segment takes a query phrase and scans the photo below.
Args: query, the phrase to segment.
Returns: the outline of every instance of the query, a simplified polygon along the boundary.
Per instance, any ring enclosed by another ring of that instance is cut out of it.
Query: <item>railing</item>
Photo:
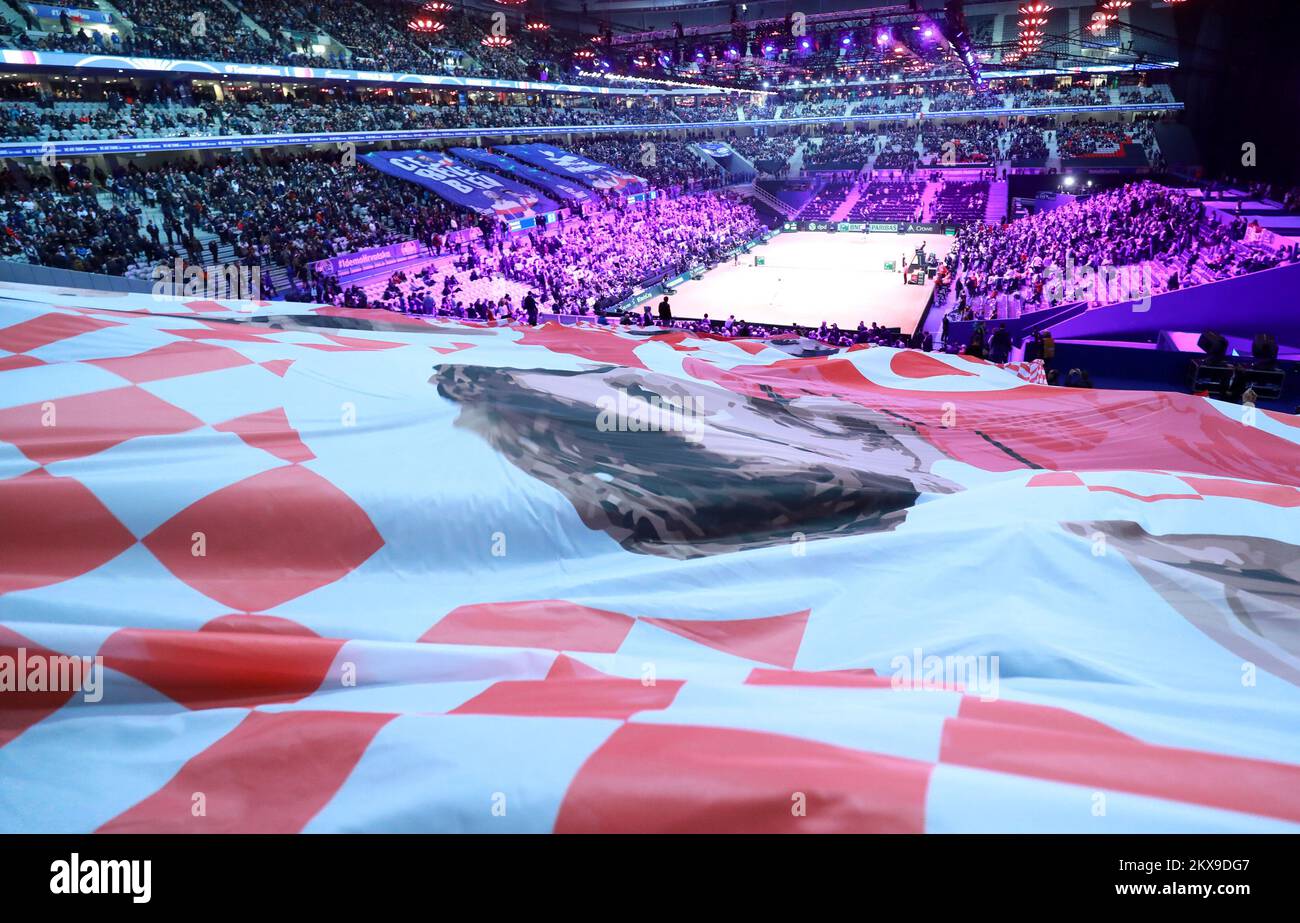
[[[752,196],[787,219],[792,218],[798,209],[788,203],[787,204],[755,184],[750,189]]]
[[[76,288],[113,292],[126,292],[140,294],[153,294],[155,282],[145,279],[138,279],[66,269],[6,260],[0,260],[0,282]]]

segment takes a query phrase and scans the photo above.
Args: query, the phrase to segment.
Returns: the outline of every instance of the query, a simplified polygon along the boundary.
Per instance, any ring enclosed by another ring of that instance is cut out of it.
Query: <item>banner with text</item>
[[[41,18],[58,19],[62,13],[66,13],[70,21],[77,24],[84,23],[111,24],[112,16],[104,11],[43,4],[28,3],[26,8],[34,15]]]
[[[720,159],[724,159],[731,156],[732,150],[728,144],[724,142],[709,142],[697,142],[697,147],[707,155]]]
[[[475,148],[453,147],[448,151],[459,159],[468,161],[479,167],[488,168],[502,174],[509,175],[528,184],[540,187],[553,194],[557,200],[569,206],[580,206],[594,200],[594,195],[577,183],[568,181],[560,176],[502,155]]]
[[[886,222],[833,222],[825,220],[815,221],[786,221],[782,229],[788,232],[803,231],[855,232],[860,233],[935,234],[943,234],[952,235],[955,231],[955,227],[951,225],[928,223]]]
[[[591,188],[606,191],[615,191],[627,194],[643,191],[648,185],[646,180],[609,165],[591,160],[565,151],[548,144],[537,143],[533,144],[503,145],[498,148],[518,160],[550,171],[560,176],[575,180]]]
[[[430,254],[418,240],[409,240],[398,243],[368,248],[341,254],[311,264],[314,271],[319,274],[333,276],[341,281],[346,282],[353,278],[400,266],[426,257]],[[444,246],[476,240],[482,236],[480,227],[462,228],[444,235]]]
[[[478,170],[445,154],[416,151],[376,152],[364,155],[362,159],[371,166],[389,175],[417,183],[455,205],[472,210],[483,216],[494,216],[507,221],[558,210],[558,204],[534,190],[508,178]]]
[[[333,276],[344,282],[354,276],[362,275],[410,261],[419,257],[424,250],[418,241],[410,240],[401,243],[375,247],[343,254],[313,263],[312,267],[319,274]]]

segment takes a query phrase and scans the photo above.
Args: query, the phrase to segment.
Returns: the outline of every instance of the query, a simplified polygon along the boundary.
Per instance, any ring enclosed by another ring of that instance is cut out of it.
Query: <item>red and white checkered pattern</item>
[[[1264,414],[1245,424],[1231,407],[1186,395],[1047,389],[1038,368],[1007,370],[958,357],[874,348],[798,360],[765,343],[556,325],[526,330],[278,304],[175,303],[24,290],[0,291],[0,657],[49,664],[60,654],[103,657],[103,700],[72,692],[0,691],[0,832],[586,831],[943,832],[978,831],[1292,831],[1300,830],[1300,645],[1296,645],[1300,430],[1292,417]],[[563,494],[516,468],[467,428],[428,380],[441,363],[532,369],[636,368],[757,399],[852,404],[890,415],[943,457],[933,469],[961,490],[923,496],[896,529],[679,560],[629,551],[583,523]],[[1177,576],[1174,559],[1097,552],[1098,542],[1063,523],[1126,523],[1152,536],[1222,534],[1225,547],[1179,585],[1199,609],[1159,588]],[[941,680],[931,689],[906,665],[927,657],[999,656],[997,696]],[[1228,592],[1211,571],[1244,544],[1294,548],[1290,561]]]

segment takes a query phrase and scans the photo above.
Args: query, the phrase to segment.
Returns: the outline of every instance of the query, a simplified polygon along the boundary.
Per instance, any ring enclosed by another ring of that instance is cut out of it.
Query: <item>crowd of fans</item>
[[[780,119],[824,117],[831,118],[923,112],[938,113],[981,109],[1032,108],[1052,106],[1101,106],[1116,102],[1127,104],[1171,101],[1172,95],[1167,86],[1150,87],[1134,86],[1117,88],[1115,100],[1108,89],[1089,87],[1044,88],[1006,87],[976,91],[955,84],[951,86],[941,85],[938,89],[903,87],[885,91],[849,85],[830,89],[784,90],[781,95]],[[746,107],[746,118],[773,118],[776,105],[770,102],[760,110]]]
[[[164,250],[142,235],[138,215],[116,205],[106,209],[99,203],[93,187],[82,181],[72,188],[60,191],[48,186],[27,186],[14,182],[11,169],[0,175],[0,218],[4,223],[4,233],[0,237],[0,259],[19,259],[56,267],[123,275],[135,259],[162,260]]]
[[[916,149],[917,131],[913,128],[898,128],[883,135],[874,164],[877,169],[909,170],[915,168],[919,163],[920,158]]]
[[[567,82],[590,83],[569,66],[571,52],[586,43],[580,36],[549,33],[538,36],[523,29],[521,20],[507,28],[508,45],[496,49],[482,45],[482,40],[495,26],[490,12],[463,11],[442,20],[443,31],[428,34],[411,30],[408,24],[419,7],[390,4],[366,4],[353,0],[293,4],[287,0],[234,0],[237,11],[220,2],[199,6],[180,0],[123,0],[115,5],[125,18],[103,29],[72,25],[66,18],[48,31],[28,12],[25,30],[0,30],[0,43],[26,49],[299,66],[351,67],[358,69],[536,80],[563,77]],[[322,36],[328,40],[319,51]]]
[[[1152,125],[1151,121],[1141,120],[1131,123],[1105,122],[1093,119],[1063,121],[1056,126],[1056,136],[1058,155],[1063,158],[1087,157],[1117,153],[1130,144],[1145,149],[1154,145]]]
[[[815,193],[799,212],[799,218],[806,220],[823,221],[829,219],[841,206],[850,192],[852,184],[844,182],[830,182]]]
[[[418,303],[417,312],[472,318],[519,317],[524,299],[510,299],[507,294],[468,301],[460,295],[464,283],[486,279],[519,284],[541,312],[574,315],[594,315],[623,301],[639,289],[694,268],[716,264],[760,235],[764,229],[752,207],[727,194],[701,193],[672,198],[664,196],[636,206],[618,202],[563,224],[558,230],[505,239],[499,236],[483,248],[470,248],[452,264],[462,275],[425,273],[414,287],[394,284],[391,292],[368,306],[402,310]]]
[[[398,130],[593,126],[603,124],[668,124],[735,117],[743,110],[747,120],[775,117],[843,116],[916,109],[928,104],[938,113],[989,99],[963,90],[943,90],[928,98],[906,89],[890,93],[846,86],[832,91],[810,91],[781,103],[772,94],[761,107],[729,97],[696,98],[690,106],[605,97],[473,93],[460,98],[449,92],[292,86],[283,91],[227,85],[219,102],[208,82],[156,84],[143,92],[149,99],[131,98],[131,89],[105,89],[112,84],[60,87],[61,98],[49,98],[50,90],[15,81],[2,92],[26,94],[0,103],[0,128],[7,139],[57,141],[211,135],[310,133],[325,130]],[[923,162],[979,162],[1008,157],[1023,162],[1045,161],[1049,147],[1043,133],[1056,129],[1057,122],[1049,117],[1021,118],[1005,129],[992,119],[925,121],[918,132],[926,153],[916,155],[917,127],[894,125],[877,153],[873,135],[830,123],[818,132],[828,140],[810,151],[811,168],[865,161],[878,153],[878,166],[905,170]],[[1073,118],[1059,125],[1060,153],[1068,158],[1106,153],[1128,140],[1154,154],[1153,123],[1147,118],[1128,123]],[[225,6],[204,19],[201,35],[176,37],[175,23],[184,11],[174,0],[135,0],[135,13],[172,24],[161,30],[172,41],[226,41],[215,36],[246,35],[255,43],[268,41]],[[268,33],[286,40],[324,15],[319,6],[289,7],[286,0],[257,6],[256,12],[273,11],[282,28]],[[444,55],[456,68],[475,68],[477,60],[436,44],[433,37],[398,34],[417,54]],[[1044,102],[1043,93],[1064,102],[1081,93],[1100,99],[1107,91],[1076,88],[1069,90],[1008,90],[1005,97],[1032,96],[1031,102]],[[1122,88],[1145,99],[1165,97],[1168,87]],[[346,10],[366,9],[353,0],[330,13],[360,30],[362,24],[346,17]],[[143,29],[127,36],[126,52],[150,33]],[[367,34],[381,35],[384,30],[382,17]],[[167,98],[156,98],[165,85]]]
[[[1105,105],[1110,103],[1109,93],[1104,89],[1088,87],[1068,87],[1070,88],[1045,90],[1041,89],[1023,90],[1009,95],[1009,102],[1013,108],[1032,108],[1059,105],[1082,106]],[[1151,100],[1138,99],[1133,101],[1138,102]]]
[[[741,103],[745,121],[768,120],[776,118],[782,106],[769,95],[762,104],[758,103],[752,96]]]
[[[887,179],[873,179],[862,188],[859,199],[850,211],[850,221],[900,221],[907,222],[918,221],[922,218],[921,204],[926,185],[924,181]]]
[[[1054,120],[1044,115],[1012,123],[1006,130],[1002,156],[1013,163],[1039,165],[1045,163],[1050,153],[1045,136],[1045,132],[1054,130]]]
[[[484,38],[497,33],[492,10],[465,10],[434,16],[442,27],[437,33],[411,30],[411,18],[419,14],[419,5],[351,0],[295,4],[287,0],[234,0],[197,6],[184,0],[123,0],[115,5],[124,17],[102,27],[75,25],[65,16],[57,23],[41,22],[20,3],[13,3],[28,28],[16,29],[0,19],[0,44],[25,49],[297,66],[348,67],[366,70],[591,83],[605,82],[587,72],[597,68],[573,56],[575,51],[592,48],[587,36],[555,30],[534,33],[524,28],[523,17],[509,18],[501,46],[483,45]],[[768,118],[783,104],[783,117],[887,114],[924,109],[934,112],[987,108],[1106,104],[1111,101],[1110,91],[1091,87],[1033,88],[1006,83],[974,92],[955,81],[924,98],[915,88],[898,87],[885,92],[848,86],[821,91],[781,85],[781,97],[755,109],[747,118]],[[1167,86],[1117,85],[1117,99],[1126,105],[1172,100]],[[682,121],[698,121],[721,116],[708,110],[734,108],[734,101],[681,109]]]
[[[831,97],[822,99],[793,101],[782,106],[781,113],[781,119],[801,119],[823,117],[838,117],[847,115],[849,109],[853,104],[853,100],[845,97]]]
[[[1173,100],[1172,92],[1166,84],[1156,86],[1141,86],[1123,87],[1118,90],[1120,102],[1125,104],[1163,102],[1169,102]]]
[[[17,258],[54,267],[122,275],[137,261],[150,265],[182,251],[196,263],[204,257],[205,246],[216,263],[214,248],[228,247],[242,265],[283,266],[291,278],[306,279],[311,262],[354,250],[414,238],[436,247],[448,232],[479,224],[479,216],[456,208],[417,185],[392,178],[369,168],[345,165],[336,155],[267,156],[262,159],[224,158],[207,165],[181,159],[152,169],[119,166],[111,175],[90,171],[79,161],[70,169],[60,165],[48,176],[12,166],[0,175],[0,211],[6,230],[0,241],[0,258]],[[210,239],[201,243],[200,230]]]
[[[632,124],[673,125],[682,109],[668,110],[654,103],[622,100],[539,97],[522,104],[483,94],[452,104],[426,92],[370,93],[354,100],[299,86],[285,95],[228,92],[219,102],[206,86],[197,98],[187,90],[164,99],[130,99],[111,91],[98,101],[65,101],[48,98],[0,100],[0,129],[6,139],[47,141],[128,138],[306,133],[330,130],[370,131]],[[1111,152],[1126,143],[1155,148],[1151,121],[1124,123],[1089,119],[1058,122],[1040,115],[1005,128],[992,118],[927,122],[920,128],[899,125],[884,133],[879,165],[898,168],[914,165],[918,133],[930,161],[977,162],[1009,157],[1022,160],[1046,159],[1045,132],[1056,131],[1060,153],[1065,158]],[[848,133],[836,125],[823,132],[824,141],[811,150],[810,164],[863,162],[876,152],[876,134],[865,132]],[[793,152],[793,142],[786,136],[767,134],[757,145],[780,145],[786,160]]]
[[[737,101],[729,98],[716,99],[712,97],[704,98],[696,97],[690,105],[676,105],[671,112],[682,122],[734,121],[739,118]],[[754,116],[746,116],[752,120]]]
[[[1057,105],[1086,106],[1110,105],[1113,101],[1109,90],[1090,87],[1076,87],[1045,89],[1025,88],[1009,88],[975,91],[968,88],[943,88],[921,92],[911,88],[883,92],[850,86],[828,90],[784,91],[780,119],[824,117],[835,118],[920,112],[939,113],[980,109],[1031,108]],[[1173,97],[1167,86],[1151,87],[1119,87],[1117,101],[1126,104],[1169,101]]]
[[[663,189],[716,185],[722,178],[721,170],[715,165],[709,165],[690,149],[690,142],[673,138],[646,139],[638,138],[602,138],[572,145],[570,149],[594,161],[619,165],[646,179],[655,187]]]
[[[1246,240],[1248,227],[1244,220],[1230,224],[1208,216],[1203,202],[1181,191],[1144,180],[998,226],[971,223],[960,230],[948,259],[953,280],[951,300],[956,318],[1007,315],[1008,310],[1023,311],[1078,301],[1098,304],[1156,294],[1191,283],[1212,281],[1269,268],[1288,258],[1286,254]],[[1082,267],[1090,267],[1121,283],[1108,289],[1090,286]]]
[[[930,98],[929,111],[936,112],[1001,108],[1005,106],[1004,98],[1001,93],[985,90],[963,90],[938,93]]]
[[[776,163],[781,165],[779,169],[771,172],[783,172],[796,154],[798,147],[797,137],[790,135],[765,135],[738,137],[731,140],[730,147],[755,165]]]
[[[536,252],[533,258],[504,267],[506,275],[540,288],[539,297],[552,300],[559,307],[587,302],[592,308],[614,303],[631,295],[634,288],[660,276],[684,272],[695,266],[717,262],[734,249],[754,239],[764,229],[752,207],[726,195],[704,194],[654,201],[646,209],[608,210],[595,221],[583,222],[546,241],[544,252]]]
[[[1052,139],[1057,139],[1062,158],[1113,153],[1128,145],[1154,163],[1159,154],[1154,132],[1155,120],[1147,119],[1123,122],[1092,120],[1059,120],[1050,116],[1019,117],[1006,126],[996,119],[926,120],[919,125],[899,124],[873,131],[847,131],[841,126],[825,126],[816,135],[770,134],[753,139],[733,138],[733,148],[753,160],[755,156],[774,157],[788,163],[802,139],[804,146],[802,162],[805,171],[855,171],[871,161],[875,169],[905,171],[949,164],[991,164],[1008,159],[1016,164],[1043,165],[1050,159]]]
[[[1116,88],[1114,99],[1109,89],[1087,86],[1057,88],[1001,87],[976,91],[965,85],[955,84],[924,87],[902,87],[884,91],[850,85],[832,89],[788,90],[783,91],[782,118],[825,116],[863,116],[918,112],[939,113],[981,109],[1032,108],[1055,106],[1100,106],[1114,103],[1135,104],[1173,101],[1168,86],[1122,86]]]
[[[931,207],[931,220],[936,223],[949,224],[963,224],[974,221],[982,221],[985,217],[989,193],[989,181],[985,179],[973,181],[944,180]]]
[[[990,163],[1000,158],[1002,128],[996,121],[987,119],[972,119],[964,121],[923,124],[919,133],[921,142],[926,152],[924,160],[928,163]]]
[[[638,206],[612,200],[547,232],[507,236],[499,225],[412,184],[320,154],[223,157],[206,163],[178,160],[147,169],[126,162],[107,169],[77,160],[46,171],[9,164],[0,175],[0,258],[123,276],[183,253],[192,262],[221,258],[285,270],[292,288],[269,295],[472,318],[528,320],[536,310],[575,314],[598,313],[662,278],[725,260],[764,231],[755,210],[728,194],[699,191],[720,176],[679,138],[654,141],[648,160],[644,139],[599,138],[569,146],[591,159],[620,165],[670,193]],[[1167,86],[1115,87],[948,89],[932,92],[786,92],[759,105],[742,98],[697,99],[691,107],[590,100],[559,106],[552,97],[439,104],[401,98],[333,98],[312,90],[297,98],[107,98],[102,101],[0,100],[0,135],[6,140],[63,140],[415,129],[691,122],[748,119],[868,116],[923,110],[938,113],[984,108],[1157,103],[1173,99]],[[990,187],[986,179],[943,182],[929,212],[931,220],[963,225],[937,277],[951,318],[1003,317],[1009,299],[1021,311],[1071,301],[1079,292],[1053,285],[1070,267],[1137,268],[1162,291],[1254,272],[1298,256],[1262,245],[1245,218],[1218,220],[1195,197],[1146,181],[997,226],[982,223]],[[566,63],[578,39],[513,32],[507,48],[483,48],[484,24],[458,15],[436,36],[406,29],[409,10],[345,0],[296,4],[286,0],[237,0],[195,8],[181,0],[114,0],[128,21],[97,30],[70,25],[43,32],[29,17],[27,32],[0,27],[0,46],[236,62],[310,65],[583,82]],[[1131,146],[1154,149],[1154,122],[1017,116],[1008,126],[979,118],[852,133],[830,129],[803,150],[804,167],[845,172],[815,195],[800,216],[827,219],[856,191],[850,221],[921,221],[925,184],[913,174],[923,164],[1048,160],[1050,139],[1063,159],[1103,155]],[[395,273],[378,299],[313,271],[313,264],[332,255],[414,238],[433,256],[454,251],[453,272]],[[824,324],[792,332],[837,346],[871,343],[904,345],[899,332],[861,324],[853,331]],[[735,150],[752,161],[790,162],[803,142],[797,135],[728,138]],[[674,325],[728,336],[767,336],[786,329],[706,318]],[[463,281],[498,280],[528,289],[528,300],[463,296]],[[1300,189],[1256,190],[1300,212]],[[902,178],[865,180],[857,172],[873,158],[876,170],[900,170]],[[451,241],[465,230],[477,230],[477,246]],[[996,330],[985,348],[1006,359]],[[659,323],[647,313],[627,323]],[[1099,290],[1081,300],[1106,303]],[[326,52],[308,50],[323,35]]]
[[[488,241],[501,237],[494,223],[453,205],[419,186],[343,160],[336,154],[277,156],[269,153],[262,157],[224,157],[208,165],[180,159],[151,169],[120,165],[109,175],[78,160],[48,172],[10,165],[0,176],[0,256],[62,268],[113,274],[146,274],[149,267],[183,252],[190,260],[233,261],[265,268],[282,267],[295,285],[313,283],[312,263],[338,254],[409,239],[421,240],[432,253],[441,252],[455,232],[474,227]],[[500,269],[514,279],[532,273],[544,297],[576,303],[589,297],[597,301],[622,293],[625,281],[707,259],[751,236],[757,226],[753,210],[724,197],[694,196],[678,199],[664,196],[643,213],[613,210],[547,241],[540,263],[516,262]],[[718,173],[687,149],[688,141],[656,141],[649,159],[640,139],[599,139],[579,149],[584,155],[646,175],[660,190],[700,189],[716,183]],[[581,270],[582,250],[597,261]],[[566,259],[574,273],[558,275]],[[588,293],[579,299],[579,281]]]
[[[931,257],[941,293],[954,289],[957,308],[950,316],[958,319],[997,318],[997,311],[973,309],[971,304],[989,305],[988,293],[1015,291],[1019,297],[1045,278],[1037,255],[1027,261],[1037,272],[1018,276],[993,255],[1008,236],[1034,251],[1038,242],[1067,240],[1089,259],[1133,259],[1166,247],[1166,237],[1157,228],[1194,228],[1175,237],[1163,264],[1180,266],[1196,282],[1210,281],[1300,259],[1299,247],[1286,254],[1273,254],[1242,245],[1248,230],[1243,218],[1229,224],[1194,219],[1200,203],[1184,195],[1147,182],[1096,197],[1090,209],[1056,215],[1051,224],[1074,227],[1074,232],[1043,232],[1047,214],[996,229],[975,225],[960,233],[955,250],[941,266]],[[635,270],[622,277],[623,287],[612,290],[593,285],[586,269],[594,264],[609,272],[623,261],[595,257],[606,240],[642,235],[653,229],[638,222],[639,216],[607,212],[602,232],[584,224],[575,236],[548,245],[543,237],[498,247],[498,256],[458,261],[457,268],[524,281],[530,286],[529,298],[536,306],[535,290],[556,292],[545,297],[547,311],[591,315],[662,272],[634,281]],[[756,325],[732,316],[727,319],[672,320],[664,298],[656,317],[647,303],[642,313],[625,313],[621,323],[674,328],[727,337],[766,337],[792,334],[839,347],[872,344],[932,350],[936,344],[929,332],[908,336],[898,330],[860,323],[856,330],[841,330],[837,325],[824,323],[819,327]],[[425,295],[419,309],[416,299],[399,297],[395,303],[381,301],[377,306],[449,314],[460,317],[535,322],[537,318],[507,296],[464,303],[455,297],[459,283],[451,277],[444,279],[441,300]],[[747,219],[730,225],[735,235],[714,234],[713,245],[693,248],[675,236],[668,249],[689,254],[666,271],[680,271],[693,264],[715,262],[757,230]],[[966,352],[997,362],[1008,362],[1013,341],[1004,324],[978,330]],[[700,200],[678,200],[694,203],[659,216],[670,221],[693,221],[700,210]],[[709,199],[703,211],[709,215],[726,214],[727,199]],[[1071,373],[1067,386],[1090,387],[1085,374]],[[1123,241],[1134,233],[1146,244],[1130,249]],[[1098,235],[1113,219],[1119,221],[1116,233]],[[436,288],[436,278],[426,276],[425,282]],[[559,272],[550,264],[558,256]]]
[[[299,66],[318,64],[343,64],[343,59],[325,60],[305,51],[274,31],[267,32],[221,2],[197,6],[177,0],[123,0],[115,5],[126,21],[115,18],[109,28],[74,24],[62,8],[58,23],[47,31],[33,14],[18,3],[12,6],[25,17],[25,30],[0,30],[0,43],[16,48],[89,54],[105,53],[139,57],[159,57],[258,64],[275,63]]]
[[[200,5],[179,0],[117,0],[115,5],[134,27],[129,36],[133,54],[151,57],[224,60],[248,63],[263,63],[279,60],[287,50],[272,38],[264,35],[241,15],[219,1]]]
[[[0,133],[6,140],[21,141],[27,140],[54,141],[100,139],[127,137],[168,137],[219,134],[206,111],[200,107],[176,105],[163,106],[142,104],[77,103],[49,104],[44,106],[23,102],[0,102]]]
[[[115,100],[100,102],[0,101],[0,131],[6,139],[47,141],[194,136],[221,136],[304,133],[327,131],[373,131],[482,128],[514,128],[532,126],[582,126],[602,124],[672,124],[667,111],[653,105],[582,101],[575,105],[555,105],[552,99],[538,105],[513,105],[495,102],[442,105],[423,102],[396,102],[377,96],[361,101],[323,97],[274,102],[260,99],[245,101],[230,96],[218,103],[214,100],[151,102]]]
[[[810,170],[825,169],[842,170],[850,168],[859,169],[865,165],[875,150],[876,141],[874,135],[866,134],[826,134],[818,145],[805,148],[803,157],[805,168]]]
[[[849,114],[856,116],[866,115],[903,113],[918,111],[922,105],[923,97],[913,93],[901,93],[893,95],[877,94],[859,98],[853,105]]]
[[[713,319],[706,314],[699,320],[673,319],[666,320],[651,312],[648,302],[641,313],[632,312],[624,315],[621,322],[624,326],[655,327],[684,330],[700,334],[730,338],[756,338],[795,337],[813,340],[833,347],[848,348],[857,345],[878,345],[899,348],[910,347],[932,352],[935,345],[932,333],[925,333],[908,337],[896,328],[886,328],[873,321],[869,326],[860,321],[856,329],[842,329],[835,323],[823,322],[817,327],[795,323],[790,325],[756,324],[730,315],[727,320]]]

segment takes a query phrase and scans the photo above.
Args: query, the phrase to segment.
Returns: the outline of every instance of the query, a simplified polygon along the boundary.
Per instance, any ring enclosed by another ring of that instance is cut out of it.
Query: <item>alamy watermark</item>
[[[1066,267],[1052,266],[1048,271],[1043,292],[1049,303],[1087,302],[1101,304],[1112,304],[1133,301],[1133,312],[1142,313],[1150,310],[1152,297],[1155,293],[1156,277],[1149,263],[1126,266],[1076,266],[1072,255],[1066,257]]]
[[[81,693],[86,703],[97,703],[103,698],[103,656],[84,656],[37,653],[29,656],[26,647],[18,647],[14,653],[0,654],[0,693],[53,692]]]
[[[151,899],[151,860],[117,860],[81,858],[75,851],[67,860],[57,860],[51,864],[50,892],[54,894],[128,894],[136,904],[148,903]]]
[[[178,257],[170,264],[157,264],[152,271],[152,294],[156,297],[176,296],[187,297],[201,297],[214,300],[255,300],[261,297],[262,290],[260,265],[247,266],[235,263],[206,265],[189,263]]]
[[[924,655],[922,649],[914,648],[910,655],[901,654],[891,658],[891,688],[931,691],[963,691],[976,695],[983,701],[997,700],[999,693],[999,655]]]
[[[626,389],[619,389],[617,397],[602,395],[595,401],[600,410],[595,424],[599,432],[681,432],[687,441],[698,444],[703,436],[704,402],[701,396],[678,396],[662,397],[654,394],[648,399],[629,395]]]

